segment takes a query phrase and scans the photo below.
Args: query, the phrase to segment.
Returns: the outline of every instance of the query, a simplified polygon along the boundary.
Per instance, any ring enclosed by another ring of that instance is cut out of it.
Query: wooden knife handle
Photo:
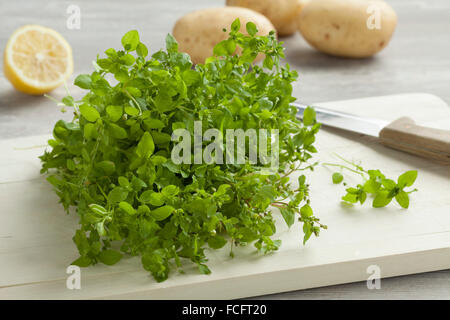
[[[412,119],[405,117],[401,117],[382,129],[379,135],[380,141],[386,146],[420,156],[441,161],[447,164],[450,164],[450,131],[420,126],[416,125]]]

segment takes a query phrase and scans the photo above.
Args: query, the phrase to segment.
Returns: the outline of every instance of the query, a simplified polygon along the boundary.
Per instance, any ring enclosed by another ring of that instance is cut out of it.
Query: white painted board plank
[[[236,250],[234,260],[228,256],[229,248],[208,252],[209,265],[213,273],[208,276],[198,274],[188,265],[184,268],[185,274],[172,273],[168,281],[157,283],[142,269],[138,258],[126,258],[114,266],[97,265],[82,270],[82,290],[70,290],[66,289],[66,266],[78,256],[71,239],[77,224],[77,215],[65,215],[51,187],[39,174],[40,165],[37,156],[42,154],[48,135],[0,141],[0,299],[22,298],[27,299],[49,298],[64,299],[102,298],[167,299],[203,299],[238,298],[363,280],[368,278],[367,267],[374,264],[380,266],[382,277],[387,277],[450,268],[450,167],[383,147],[373,139],[336,130],[322,130],[316,138],[320,161],[335,161],[333,152],[351,160],[361,160],[366,168],[381,168],[388,176],[396,176],[405,170],[419,169],[419,176],[416,184],[419,191],[412,196],[410,209],[404,210],[394,205],[381,209],[372,209],[370,205],[350,207],[342,206],[339,200],[344,191],[343,186],[332,185],[328,168],[319,167],[310,175],[312,202],[315,212],[330,227],[317,238],[311,238],[306,246],[301,245],[301,234],[297,223],[289,230],[279,218],[277,237],[283,241],[280,251],[268,256],[255,254],[253,247]],[[326,103],[321,106],[358,114],[392,120],[406,114],[421,124],[450,130],[450,109],[440,98],[425,94],[406,94]]]

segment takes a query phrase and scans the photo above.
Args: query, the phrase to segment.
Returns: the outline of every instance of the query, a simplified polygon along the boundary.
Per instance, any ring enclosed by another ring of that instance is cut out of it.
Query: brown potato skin
[[[310,45],[320,51],[331,55],[350,58],[364,58],[369,57],[379,52],[387,46],[395,30],[397,22],[397,17],[395,11],[386,2],[379,0],[372,1],[364,0],[313,0],[304,7],[298,19],[298,27],[301,34]],[[380,29],[369,29],[367,26],[367,21],[372,14],[367,12],[367,7],[372,4],[376,4],[380,11]]]
[[[276,29],[279,36],[287,36],[297,32],[297,20],[302,8],[308,0],[226,0],[226,6],[236,6],[248,8],[258,12],[264,15],[272,22]]]
[[[223,32],[224,27],[229,31],[232,22],[239,17],[241,24],[241,32],[246,33],[246,26],[247,22],[252,22],[256,24],[258,31],[258,35],[266,35],[275,28],[269,20],[261,14],[249,9],[238,7],[223,7],[219,8],[210,8],[196,11],[189,13],[177,20],[173,29],[173,35],[178,42],[180,51],[188,53],[191,57],[193,64],[204,63],[205,59],[213,55],[213,49],[216,44],[221,41],[228,38],[228,32]],[[262,59],[264,55],[258,55],[254,62],[256,62]]]

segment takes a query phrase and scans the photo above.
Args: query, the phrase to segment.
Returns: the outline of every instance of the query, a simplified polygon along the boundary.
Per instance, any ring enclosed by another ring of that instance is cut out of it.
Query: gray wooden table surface
[[[300,74],[300,79],[295,85],[294,93],[304,103],[410,92],[424,92],[436,94],[450,105],[450,0],[389,0],[399,16],[399,23],[392,42],[382,53],[373,58],[361,60],[349,60],[330,57],[319,53],[310,48],[298,34],[284,39],[287,50],[287,60]],[[39,24],[54,28],[64,35],[73,48],[75,67],[74,75],[91,71],[95,56],[110,47],[120,47],[120,37],[129,29],[139,29],[142,41],[154,51],[162,47],[165,35],[170,32],[175,21],[184,14],[196,9],[223,5],[224,0],[130,0],[126,1],[98,0],[73,1],[51,0],[16,0],[12,1],[0,0],[0,49],[2,53],[7,40],[14,30],[23,24]],[[271,295],[262,298],[279,299],[350,299],[354,298],[373,299],[450,299],[450,270],[381,280],[381,290],[368,290],[365,282],[326,287]],[[49,133],[55,121],[63,117],[54,103],[43,97],[28,96],[15,91],[3,75],[3,66],[0,66],[0,139]],[[66,26],[68,5],[78,5],[81,10],[81,29],[69,30]],[[58,88],[51,94],[58,98],[64,96],[64,88]],[[73,96],[82,93],[70,86]]]

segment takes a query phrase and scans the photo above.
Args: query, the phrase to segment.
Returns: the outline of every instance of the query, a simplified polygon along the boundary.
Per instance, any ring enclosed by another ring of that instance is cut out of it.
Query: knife
[[[343,112],[331,110],[317,106],[312,106],[316,112],[316,120],[323,125],[354,132],[370,136],[377,137],[383,145],[419,156],[436,160],[450,164],[450,131],[446,130],[431,128],[417,125],[413,120],[407,117],[403,117],[391,122],[379,119],[359,116]],[[297,118],[302,119],[304,109],[308,106],[296,103],[291,104],[298,108]]]

